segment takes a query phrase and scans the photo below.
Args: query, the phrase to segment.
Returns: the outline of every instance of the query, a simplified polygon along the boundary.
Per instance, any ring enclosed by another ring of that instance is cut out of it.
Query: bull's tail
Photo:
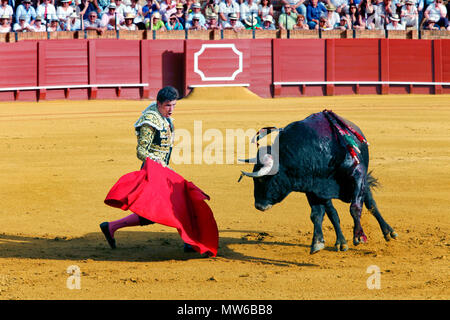
[[[380,188],[381,186],[377,178],[376,178],[372,175],[372,171],[370,171],[367,175],[366,183],[367,187],[371,189]]]

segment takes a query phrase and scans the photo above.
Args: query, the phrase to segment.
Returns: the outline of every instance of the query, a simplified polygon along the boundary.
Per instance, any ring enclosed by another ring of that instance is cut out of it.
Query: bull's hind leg
[[[314,231],[313,238],[311,246],[311,250],[310,253],[313,254],[325,248],[325,242],[323,237],[322,226],[324,216],[325,212],[325,200],[317,197],[311,193],[306,193],[309,204],[311,207],[311,215],[310,217],[314,225]]]
[[[383,218],[380,213],[377,207],[376,203],[374,199],[371,191],[369,187],[367,187],[364,199],[364,203],[366,207],[369,211],[377,220],[379,224],[384,237],[386,241],[390,241],[390,237],[394,239],[398,236],[394,229],[389,226]]]
[[[336,241],[335,245],[336,251],[347,251],[348,247],[347,242],[342,232],[340,225],[340,220],[337,212],[333,205],[331,200],[327,200],[325,203],[325,211],[328,217],[332,223],[336,233]]]
[[[353,244],[356,245],[367,242],[367,237],[364,232],[362,228],[360,220],[361,216],[363,203],[365,194],[366,176],[366,172],[361,165],[357,165],[353,173],[355,187],[350,207],[350,212],[352,217],[354,221],[353,240]]]

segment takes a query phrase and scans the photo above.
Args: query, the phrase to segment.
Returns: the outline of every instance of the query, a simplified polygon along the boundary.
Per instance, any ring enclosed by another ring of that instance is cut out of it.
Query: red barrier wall
[[[74,40],[54,40],[26,41],[0,44],[0,100],[79,99],[128,99],[155,98],[158,90],[165,85],[175,86],[184,95],[188,94],[192,86],[245,85],[261,97],[284,96],[307,96],[353,94],[424,93],[450,93],[450,40],[337,39],[238,39],[206,41],[202,40],[154,40],[78,39]],[[40,87],[28,91],[26,87]]]

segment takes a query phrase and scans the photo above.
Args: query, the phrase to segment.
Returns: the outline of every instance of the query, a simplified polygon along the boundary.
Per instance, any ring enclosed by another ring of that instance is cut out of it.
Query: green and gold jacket
[[[174,119],[162,117],[158,110],[156,101],[143,111],[141,116],[134,125],[135,130],[137,137],[137,156],[142,162],[148,157],[155,161],[160,160],[168,165],[173,145],[174,137],[173,132],[174,130],[172,120]]]

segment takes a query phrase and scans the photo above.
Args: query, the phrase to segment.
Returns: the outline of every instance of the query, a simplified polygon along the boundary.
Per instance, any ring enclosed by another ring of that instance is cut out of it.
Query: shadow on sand
[[[90,233],[78,238],[57,237],[53,238],[30,237],[17,235],[0,234],[0,258],[18,258],[62,260],[122,261],[141,262],[200,259],[206,258],[198,253],[184,253],[183,248],[183,243],[177,232],[125,231],[116,232],[117,249],[111,250],[101,232]],[[258,231],[230,230],[220,231],[219,251],[216,259],[222,259],[236,261],[243,261],[282,266],[305,266],[316,267],[316,264],[302,263],[293,260],[264,258],[249,255],[232,249],[233,245],[268,246],[299,246],[309,250],[309,246],[304,244],[280,242],[267,239],[254,239],[241,236],[245,234],[259,235]],[[234,233],[235,237],[223,236],[227,233]]]

